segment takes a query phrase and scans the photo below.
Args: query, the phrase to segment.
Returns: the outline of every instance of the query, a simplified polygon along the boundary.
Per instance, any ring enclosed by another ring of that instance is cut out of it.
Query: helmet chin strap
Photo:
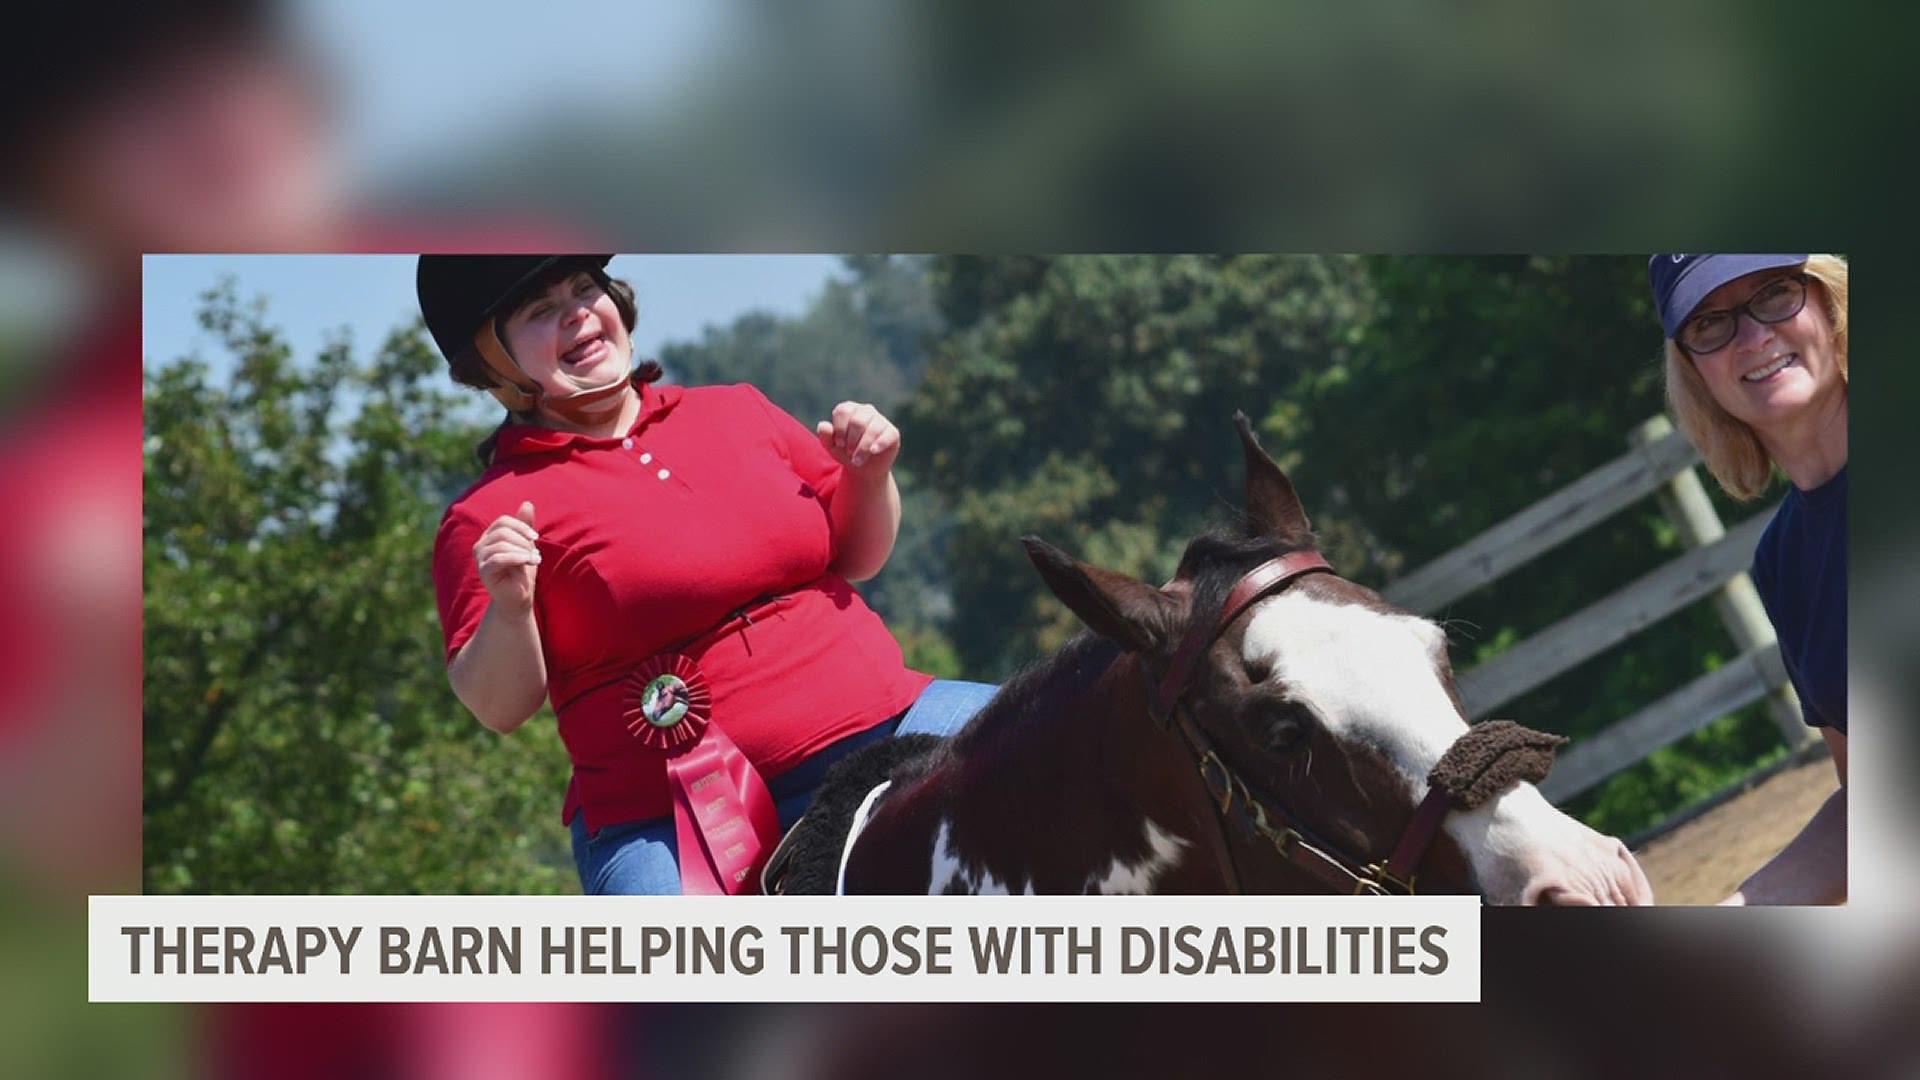
[[[615,375],[607,381],[597,386],[579,388],[564,394],[554,394],[539,390],[536,395],[540,402],[550,407],[569,406],[590,404],[616,394],[632,380],[632,368]]]
[[[632,370],[614,376],[600,385],[579,388],[564,394],[548,393],[524,374],[498,337],[495,320],[489,319],[475,334],[475,347],[495,377],[495,385],[489,390],[510,412],[531,413],[544,406],[549,413],[576,422],[592,418],[606,408],[600,404],[623,391],[632,381]]]

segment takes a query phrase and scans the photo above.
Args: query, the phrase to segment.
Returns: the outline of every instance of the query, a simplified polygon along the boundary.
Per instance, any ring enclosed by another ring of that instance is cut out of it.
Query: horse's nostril
[[[1591,896],[1560,882],[1546,882],[1529,886],[1523,893],[1521,902],[1523,906],[1595,906],[1596,902]]]
[[[1548,882],[1530,884],[1523,893],[1521,901],[1522,906],[1564,906],[1571,899],[1569,890],[1557,883]]]

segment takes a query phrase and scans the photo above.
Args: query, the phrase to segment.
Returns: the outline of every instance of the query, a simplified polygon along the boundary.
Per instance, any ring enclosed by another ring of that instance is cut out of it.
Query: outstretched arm
[[[1730,905],[1804,905],[1845,903],[1847,898],[1847,736],[1831,728],[1821,729],[1831,749],[1841,786],[1829,797],[1798,835],[1721,904]]]

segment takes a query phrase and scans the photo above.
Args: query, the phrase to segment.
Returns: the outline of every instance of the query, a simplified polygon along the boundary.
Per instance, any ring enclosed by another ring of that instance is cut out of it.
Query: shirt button
[[[622,448],[631,450],[634,446],[634,440],[630,437],[622,439]]]
[[[670,470],[663,468],[657,474],[658,478],[663,481],[669,479],[670,475]]]
[[[648,464],[652,462],[653,458],[650,453],[642,453],[639,460],[643,464]]]

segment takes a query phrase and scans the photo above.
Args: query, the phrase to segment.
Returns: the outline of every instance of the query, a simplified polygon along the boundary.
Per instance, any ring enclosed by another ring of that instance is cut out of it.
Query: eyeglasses
[[[1805,274],[1794,274],[1774,280],[1758,290],[1744,303],[1732,308],[1700,313],[1685,321],[1674,340],[1691,355],[1710,354],[1727,346],[1736,335],[1739,315],[1745,313],[1758,324],[1772,325],[1791,319],[1803,309],[1807,294],[1807,280]]]

